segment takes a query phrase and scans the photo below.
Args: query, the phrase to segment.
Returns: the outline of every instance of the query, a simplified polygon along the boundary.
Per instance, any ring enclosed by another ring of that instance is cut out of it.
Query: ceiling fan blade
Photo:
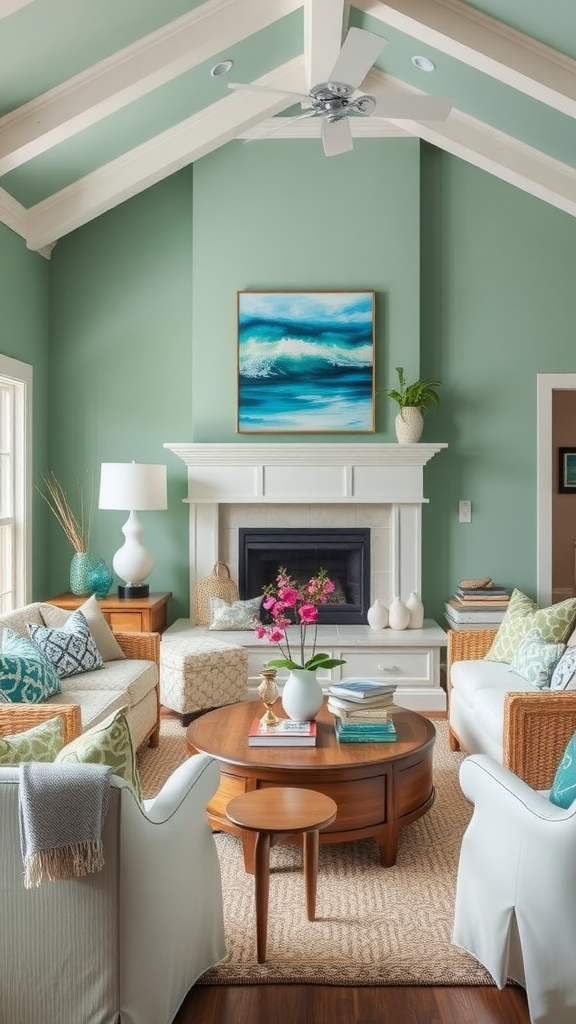
[[[381,37],[365,30],[352,27],[348,32],[339,55],[329,78],[330,82],[338,82],[350,85],[355,89],[359,87],[377,58],[385,47],[386,41]]]
[[[310,104],[310,96],[306,94],[294,92],[261,86],[250,83],[244,83],[228,82],[228,89],[240,91],[248,91],[268,93],[287,97],[303,103]]]
[[[350,126],[348,118],[344,117],[334,121],[323,118],[321,126],[321,134],[324,151],[327,157],[338,155],[353,149],[353,143]]]
[[[392,92],[373,95],[377,105],[372,113],[377,116],[394,119],[405,119],[422,121],[445,120],[448,116],[453,105],[452,100],[447,97],[439,97],[411,94],[400,94]]]

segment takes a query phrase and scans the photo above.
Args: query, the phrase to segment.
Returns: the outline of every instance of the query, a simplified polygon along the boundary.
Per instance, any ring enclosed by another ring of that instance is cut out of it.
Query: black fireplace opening
[[[245,600],[262,594],[264,587],[275,583],[279,568],[284,567],[297,583],[303,584],[323,567],[335,585],[335,590],[326,604],[319,606],[319,624],[365,624],[370,602],[370,530],[365,528],[239,528],[239,565],[238,569],[240,597]],[[263,610],[261,618],[266,622],[266,614]]]

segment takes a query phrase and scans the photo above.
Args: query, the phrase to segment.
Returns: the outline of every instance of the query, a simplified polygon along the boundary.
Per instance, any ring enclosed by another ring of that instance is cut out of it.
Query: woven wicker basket
[[[196,584],[194,594],[194,615],[196,624],[202,626],[209,626],[212,620],[210,598],[217,597],[231,603],[237,601],[239,596],[237,585],[232,581],[228,567],[224,562],[217,562],[214,566],[211,575],[201,580]]]

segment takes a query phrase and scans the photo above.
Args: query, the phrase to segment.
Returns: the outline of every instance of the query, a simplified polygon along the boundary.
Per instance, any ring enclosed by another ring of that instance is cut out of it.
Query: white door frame
[[[537,595],[540,606],[550,605],[552,598],[552,448],[551,442],[552,434],[553,390],[576,390],[576,373],[562,373],[560,374],[537,374]]]

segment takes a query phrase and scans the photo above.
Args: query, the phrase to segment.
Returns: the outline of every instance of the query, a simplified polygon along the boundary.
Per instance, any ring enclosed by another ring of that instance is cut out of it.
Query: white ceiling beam
[[[7,173],[206,60],[302,6],[300,0],[240,0],[208,0],[194,10],[4,116],[0,120],[0,176]]]
[[[385,26],[387,24],[508,85],[576,119],[576,61],[458,0],[353,0],[354,6],[377,19]]]
[[[0,20],[14,13],[24,7],[30,4],[34,0],[0,0]]]
[[[306,90],[309,91],[313,86],[327,81],[340,51],[345,31],[348,23],[349,7],[349,0],[304,0],[304,52],[306,83]]]
[[[453,109],[446,121],[424,122],[390,119],[391,123],[447,152],[460,158],[576,217],[576,176],[573,168],[480,121]],[[400,93],[415,93],[419,91],[373,68],[364,83],[371,92],[376,93],[385,89]]]
[[[294,100],[257,92],[243,92],[239,90],[77,181],[30,208],[26,218],[26,239],[29,249],[40,249],[187,165],[234,139],[244,130],[291,105]],[[255,84],[290,91],[302,91],[304,84],[303,58],[299,57],[257,80]]]

